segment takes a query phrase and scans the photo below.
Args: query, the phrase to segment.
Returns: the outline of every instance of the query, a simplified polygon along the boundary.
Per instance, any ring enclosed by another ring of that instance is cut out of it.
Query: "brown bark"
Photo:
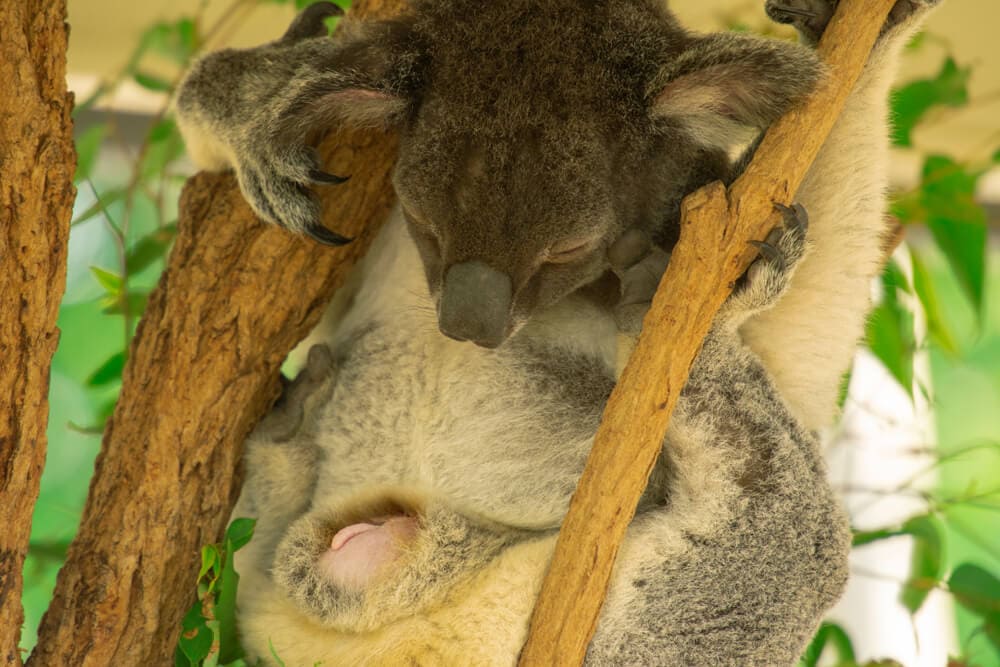
[[[606,408],[604,418],[559,537],[553,559],[533,615],[529,637],[521,656],[520,665],[581,665],[606,592],[617,551],[662,444],[670,416],[693,361],[717,311],[754,254],[746,241],[763,238],[777,221],[773,208],[774,201],[789,203],[843,107],[895,0],[842,0],[819,49],[831,68],[831,78],[803,105],[773,126],[743,176],[727,191],[719,182],[688,196],[683,205],[681,238],[644,324],[642,335]]]
[[[236,472],[244,438],[275,397],[280,365],[292,347],[307,334],[351,266],[362,255],[393,203],[389,175],[396,155],[396,137],[381,131],[331,135],[320,150],[331,171],[353,175],[347,185],[323,189],[324,219],[340,233],[358,238],[343,249],[329,249],[260,223],[245,204],[231,175],[198,175],[188,183],[182,196],[179,234],[165,273],[150,299],[131,349],[118,404],[107,428],[79,530],[57,582],[54,599],[42,623],[30,664],[56,667],[103,665],[155,665],[171,663],[183,613],[192,601],[201,545],[219,540],[240,487]],[[401,11],[401,0],[358,0],[356,10],[369,14]]]
[[[65,83],[67,36],[65,0],[0,0],[0,81],[4,82],[0,103],[0,664],[20,665],[19,641],[23,617],[21,602],[23,564],[29,541],[32,515],[45,457],[50,363],[58,341],[57,312],[65,286],[67,246],[74,193],[72,181],[76,160],[72,135],[72,100]]]

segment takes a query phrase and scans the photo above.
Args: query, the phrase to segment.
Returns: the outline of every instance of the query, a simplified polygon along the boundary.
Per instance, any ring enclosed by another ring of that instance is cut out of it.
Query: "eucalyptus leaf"
[[[926,222],[938,246],[945,256],[963,291],[972,304],[977,314],[981,319],[984,303],[987,228],[985,210],[975,200],[976,187],[983,171],[971,170],[945,156],[935,155],[927,158],[924,166],[921,190],[922,202],[927,214]]]
[[[873,311],[867,324],[866,339],[869,349],[883,364],[909,396],[913,397],[913,357],[916,347],[913,318],[912,313],[898,300],[897,289],[905,289],[905,280],[897,267],[892,262],[882,278],[883,288],[882,301]],[[902,281],[904,286],[900,287]]]
[[[77,164],[73,183],[78,183],[90,177],[94,165],[108,130],[108,124],[100,123],[92,126],[81,132],[75,143],[77,154]]]
[[[111,271],[95,266],[90,267],[91,272],[95,277],[97,281],[105,290],[110,296],[117,297],[121,292],[123,284],[123,280],[121,276]]]
[[[126,355],[124,351],[120,351],[109,358],[88,378],[87,384],[93,387],[106,385],[121,379],[122,371],[126,361]]]
[[[914,128],[931,109],[937,106],[962,107],[969,103],[968,84],[971,73],[971,67],[960,68],[952,58],[947,57],[937,75],[931,78],[914,81],[894,91],[892,98],[892,114],[894,125],[891,138],[894,145],[902,147],[912,146],[912,133]]]
[[[102,213],[106,214],[107,207],[116,202],[124,198],[127,193],[127,188],[116,188],[100,193],[96,202],[87,209],[82,214],[72,221],[71,225],[74,226],[82,223]]]
[[[135,71],[132,76],[138,84],[147,89],[156,92],[168,92],[172,90],[173,86],[170,82],[160,77],[145,72]]]
[[[235,552],[250,542],[254,532],[256,520],[248,518],[237,518],[230,523],[225,535],[225,541],[232,544],[232,548]]]
[[[943,530],[938,520],[931,516],[918,516],[907,521],[901,530],[914,538],[909,580],[901,592],[900,601],[912,614],[917,612],[922,606],[931,591],[940,583],[944,570],[944,558],[943,554],[944,544]]]
[[[926,317],[928,329],[932,339],[941,349],[954,357],[959,352],[957,343],[948,323],[943,314],[934,281],[921,254],[912,248],[910,252],[913,274],[913,282],[914,290],[921,303]]]

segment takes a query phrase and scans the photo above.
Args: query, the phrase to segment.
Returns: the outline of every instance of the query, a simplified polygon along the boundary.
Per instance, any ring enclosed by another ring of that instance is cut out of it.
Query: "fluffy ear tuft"
[[[653,116],[688,133],[697,141],[709,147],[727,149],[750,138],[755,131],[764,129],[802,98],[812,91],[823,72],[822,64],[813,52],[798,45],[733,34],[719,34],[698,39],[674,61],[664,66],[648,89],[650,112]]]

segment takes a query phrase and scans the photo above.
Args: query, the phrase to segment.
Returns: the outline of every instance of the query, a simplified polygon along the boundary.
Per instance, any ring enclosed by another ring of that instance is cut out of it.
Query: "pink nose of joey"
[[[439,328],[444,335],[459,341],[470,341],[484,348],[497,348],[507,337],[513,295],[512,282],[508,275],[476,259],[451,266],[445,274],[441,294],[439,309]]]

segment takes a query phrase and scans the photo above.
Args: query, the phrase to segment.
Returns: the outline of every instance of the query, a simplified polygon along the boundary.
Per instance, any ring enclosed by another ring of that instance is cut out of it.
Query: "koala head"
[[[345,73],[310,106],[330,121],[398,127],[402,140],[393,182],[424,263],[428,284],[436,302],[440,329],[445,335],[487,347],[498,347],[538,309],[554,303],[607,272],[606,250],[627,228],[638,227],[667,248],[677,239],[680,199],[692,189],[729,175],[729,154],[812,89],[822,69],[812,52],[796,45],[732,34],[695,35],[683,29],[662,2],[655,0],[568,0],[484,2],[469,0],[415,0],[409,14],[399,20],[349,26],[333,62],[319,64]]]

